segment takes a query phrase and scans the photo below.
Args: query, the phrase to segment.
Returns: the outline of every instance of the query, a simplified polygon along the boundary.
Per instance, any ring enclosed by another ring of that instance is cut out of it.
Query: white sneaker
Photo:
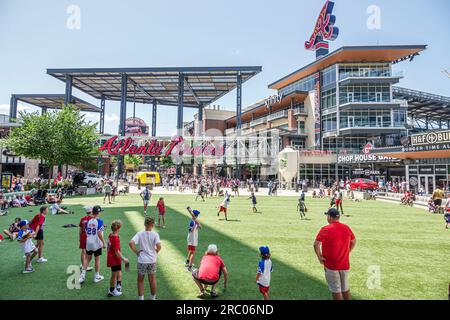
[[[24,274],[29,273],[31,273],[35,271],[33,268],[27,268],[29,269],[24,269],[22,273]]]
[[[157,300],[157,299],[156,295],[150,295],[149,300]]]
[[[48,260],[43,257],[40,258],[36,261],[39,263],[44,263],[48,261]]]
[[[85,282],[85,275],[82,274],[79,279],[79,283],[82,284]]]
[[[112,291],[108,291],[108,296],[110,297],[114,297],[121,296],[122,294],[122,292],[118,291],[115,289]]]
[[[95,275],[93,282],[96,283],[100,282],[100,281],[104,280],[104,276],[100,275],[96,276]]]

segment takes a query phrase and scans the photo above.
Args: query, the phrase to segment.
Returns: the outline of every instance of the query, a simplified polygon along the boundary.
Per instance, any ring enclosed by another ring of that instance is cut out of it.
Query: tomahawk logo
[[[371,149],[373,149],[373,145],[371,143],[367,143],[364,147],[363,149],[363,153],[367,155],[369,154]]]
[[[305,48],[308,50],[315,50],[317,58],[324,55],[328,53],[329,44],[327,40],[332,41],[336,39],[339,33],[339,29],[334,26],[336,18],[332,13],[334,6],[334,2],[330,1],[327,1],[322,9],[318,18],[313,32],[309,40],[305,42]]]

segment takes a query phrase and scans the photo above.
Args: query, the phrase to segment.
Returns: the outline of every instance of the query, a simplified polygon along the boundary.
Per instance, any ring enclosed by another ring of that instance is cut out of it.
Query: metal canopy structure
[[[202,128],[203,116],[203,108],[212,103],[234,89],[236,90],[237,131],[241,130],[242,100],[242,84],[263,70],[261,66],[234,66],[232,67],[159,67],[137,68],[91,68],[47,69],[47,74],[65,82],[65,103],[69,102],[72,95],[72,87],[76,88],[83,92],[101,100],[100,125],[100,132],[103,133],[104,124],[105,104],[106,100],[120,101],[120,111],[119,134],[125,135],[125,123],[127,112],[127,102],[152,104],[152,126],[151,130],[152,136],[156,136],[156,123],[157,105],[177,106],[177,131],[180,136],[183,132],[183,107],[197,108],[199,110],[198,125]],[[236,166],[236,175],[240,176],[240,168]]]
[[[61,109],[65,102],[65,94],[15,94],[11,96],[13,100],[19,101],[39,107],[43,109]],[[100,113],[102,109],[77,97],[72,96],[70,103],[75,105],[77,107],[82,111],[89,112],[93,112]]]
[[[183,106],[188,107],[198,107],[210,104],[237,87],[237,76],[240,75],[243,83],[261,71],[261,67],[178,67],[162,68],[117,68],[73,69],[48,69],[47,73],[64,82],[70,77],[72,82],[72,86],[96,98],[101,99],[120,101],[122,91],[121,85],[123,76],[127,77],[127,101],[150,104],[157,100],[157,104],[179,106],[178,96],[180,87],[179,79],[181,74],[184,80],[182,84],[183,90]]]
[[[419,127],[425,129],[442,129],[443,127],[448,128],[450,127],[450,97],[447,97],[439,95],[393,86],[393,97],[396,99],[401,99],[407,101],[408,105],[408,116],[412,118]]]

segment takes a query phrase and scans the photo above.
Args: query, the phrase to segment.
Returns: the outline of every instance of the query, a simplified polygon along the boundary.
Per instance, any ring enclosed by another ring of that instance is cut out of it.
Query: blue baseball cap
[[[201,212],[197,210],[193,210],[193,214],[196,216],[198,216],[200,213]]]
[[[18,227],[21,228],[30,223],[29,222],[28,220],[23,220],[18,223]]]
[[[270,254],[270,250],[268,246],[261,246],[259,249],[260,254],[262,255],[266,255]]]

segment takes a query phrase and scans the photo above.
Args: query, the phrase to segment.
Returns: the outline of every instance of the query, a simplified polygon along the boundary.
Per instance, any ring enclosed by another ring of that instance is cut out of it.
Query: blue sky
[[[11,93],[64,93],[63,83],[45,74],[47,68],[65,67],[117,67],[261,65],[264,71],[243,85],[243,105],[246,106],[273,93],[267,88],[268,84],[314,60],[314,52],[304,50],[304,41],[309,38],[319,12],[325,1],[289,0],[268,1],[262,0],[150,0],[119,0],[0,0],[0,113],[8,114]],[[329,46],[333,50],[345,45],[404,44],[428,44],[428,49],[411,63],[405,61],[395,67],[405,74],[400,86],[450,96],[450,79],[443,72],[444,68],[450,70],[450,18],[450,2],[446,0],[352,0],[335,0],[336,25],[340,30],[340,36]],[[158,135],[170,134],[176,127],[176,108],[168,106],[158,109]],[[107,101],[106,132],[116,133],[118,126],[118,103]],[[371,30],[365,25],[369,16],[366,11],[369,5],[377,5],[381,10],[381,30]],[[80,30],[71,30],[65,25],[70,15],[66,12],[69,5],[77,5],[81,11]],[[150,106],[137,104],[136,114],[150,124],[151,117]],[[227,109],[233,109],[235,105],[235,91],[216,102]],[[74,94],[98,105],[99,101],[74,90]],[[193,110],[185,110],[184,121],[192,120]],[[132,104],[128,105],[128,115],[132,115]],[[98,116],[90,116],[94,122]]]

